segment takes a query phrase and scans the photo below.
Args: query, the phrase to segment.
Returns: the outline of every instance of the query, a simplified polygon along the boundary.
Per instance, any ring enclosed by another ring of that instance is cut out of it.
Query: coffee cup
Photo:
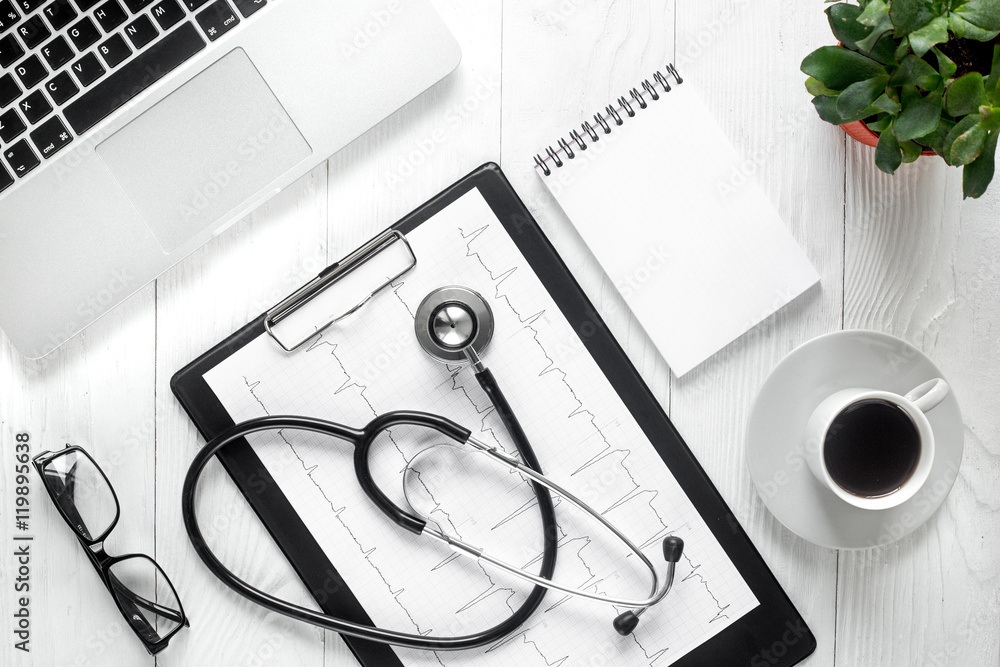
[[[866,388],[851,388],[836,392],[821,402],[812,414],[807,424],[808,444],[806,457],[810,468],[818,480],[839,498],[861,509],[880,510],[898,506],[913,497],[927,481],[932,467],[935,452],[934,435],[926,414],[940,404],[949,393],[950,387],[943,379],[937,378],[923,383],[904,395]]]

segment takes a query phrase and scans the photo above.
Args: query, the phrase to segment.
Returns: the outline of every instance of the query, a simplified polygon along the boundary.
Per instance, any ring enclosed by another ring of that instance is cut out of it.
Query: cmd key
[[[58,117],[54,117],[30,133],[32,141],[40,154],[47,159],[69,144],[73,139]]]
[[[240,19],[224,0],[217,0],[197,15],[197,21],[211,41],[216,40],[240,23]]]
[[[64,110],[65,118],[77,134],[82,134],[193,56],[205,48],[207,44],[191,23],[186,23],[155,43],[147,50],[142,52],[118,70],[93,87]]]

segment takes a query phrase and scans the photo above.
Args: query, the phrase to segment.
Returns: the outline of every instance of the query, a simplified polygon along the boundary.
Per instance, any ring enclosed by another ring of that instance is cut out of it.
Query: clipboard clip
[[[417,266],[417,259],[409,242],[401,232],[391,229],[376,237],[344,259],[330,266],[301,288],[267,311],[264,321],[264,327],[269,336],[286,352],[294,352],[319,333],[356,312],[377,294]],[[309,303],[334,285],[397,242],[401,242],[409,256],[408,265],[370,292],[359,302],[315,329],[304,338],[293,345],[288,346],[279,338],[274,329],[281,322]]]

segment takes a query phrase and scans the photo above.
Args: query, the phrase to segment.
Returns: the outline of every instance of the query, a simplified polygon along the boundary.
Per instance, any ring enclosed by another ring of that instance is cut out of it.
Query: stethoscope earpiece
[[[664,538],[662,545],[664,558],[668,565],[668,569],[665,581],[665,589],[669,590],[672,585],[676,564],[682,556],[684,544],[682,538],[670,535]],[[634,631],[638,624],[642,613],[650,607],[646,606],[636,610],[628,610],[615,618],[613,626],[617,633],[623,636],[628,636]]]

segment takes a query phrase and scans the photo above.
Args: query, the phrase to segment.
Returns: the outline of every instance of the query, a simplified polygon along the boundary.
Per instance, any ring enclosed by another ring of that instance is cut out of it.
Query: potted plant
[[[825,10],[839,45],[821,47],[804,58],[801,70],[809,76],[806,85],[820,118],[844,127],[851,136],[876,147],[875,162],[879,169],[892,175],[903,162],[912,162],[922,154],[938,154],[950,165],[963,167],[964,197],[980,197],[993,179],[1000,118],[1000,0],[860,0],[858,5],[840,1]]]

